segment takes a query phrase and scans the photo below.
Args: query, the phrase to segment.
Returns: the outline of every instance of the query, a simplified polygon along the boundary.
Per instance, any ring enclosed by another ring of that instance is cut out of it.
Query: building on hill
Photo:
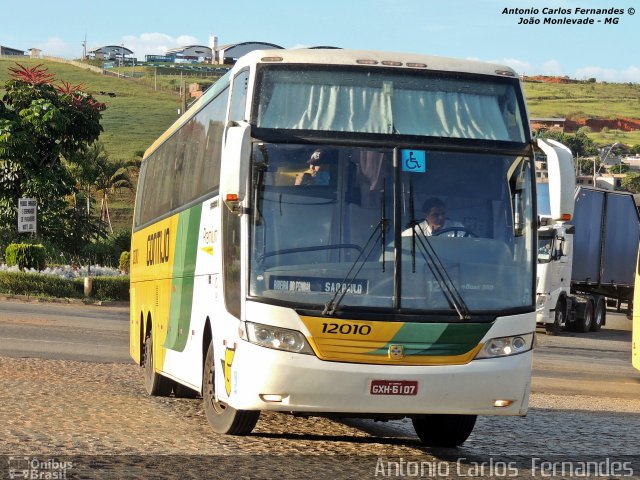
[[[132,63],[136,61],[136,59],[131,57],[134,52],[122,45],[109,45],[96,48],[88,52],[88,57],[93,60],[120,61],[124,63]]]
[[[233,64],[237,59],[250,52],[255,50],[266,49],[283,49],[283,47],[271,43],[254,41],[230,44],[218,46],[218,38],[215,36],[211,36],[209,40],[209,45],[212,52],[212,63],[217,64]]]
[[[219,46],[217,37],[212,35],[209,39],[209,46],[197,45],[184,46],[168,49],[163,55],[145,55],[145,62],[173,62],[177,63],[184,62],[206,62],[216,64],[233,64],[238,59],[244,55],[252,51],[262,49],[268,50],[279,49],[283,49],[283,47],[272,43],[255,41],[228,44]],[[339,47],[323,46],[310,48],[323,49],[333,49]]]
[[[212,58],[212,51],[209,47],[201,45],[190,45],[166,50],[165,56],[174,58],[174,61],[187,61],[210,62]]]
[[[595,187],[610,191],[615,191],[622,190],[622,180],[625,178],[626,174],[604,174],[600,175],[597,175],[595,179]],[[594,186],[594,179],[593,175],[578,175],[576,178],[576,185]]]
[[[0,56],[25,56],[25,52],[24,50],[20,50],[0,45]]]
[[[530,126],[533,131],[558,131],[564,133],[565,130],[566,118],[530,118]]]
[[[38,48],[30,48],[28,50],[30,58],[42,58],[42,50]]]

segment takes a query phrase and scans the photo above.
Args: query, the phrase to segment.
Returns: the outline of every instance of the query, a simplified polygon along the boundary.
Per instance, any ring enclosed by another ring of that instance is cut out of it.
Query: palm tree
[[[109,232],[113,233],[108,206],[109,195],[114,193],[122,188],[133,190],[134,186],[129,174],[129,168],[134,165],[130,162],[120,160],[114,161],[110,160],[103,144],[96,142],[70,160],[70,167],[78,181],[79,190],[85,194],[87,199],[87,210],[90,211],[89,198],[93,192],[101,197],[100,220],[109,227]]]
[[[98,163],[97,175],[94,182],[96,194],[101,193],[101,198],[100,221],[108,223],[110,234],[113,230],[109,214],[108,203],[109,195],[115,193],[122,188],[126,188],[133,191],[134,186],[129,175],[129,162],[123,161],[107,161]]]

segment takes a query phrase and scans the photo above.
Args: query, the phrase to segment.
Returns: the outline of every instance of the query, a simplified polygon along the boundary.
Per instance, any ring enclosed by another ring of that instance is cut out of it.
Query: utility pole
[[[601,162],[600,169],[605,162],[608,157],[611,153],[614,147],[618,146],[618,141],[610,146],[608,151],[605,155],[601,160]],[[595,188],[596,184],[596,158],[594,158],[593,179],[593,185]]]
[[[184,114],[186,110],[186,87],[183,78],[183,72],[181,72],[180,75],[181,79],[180,80],[180,86],[181,108],[181,114]]]

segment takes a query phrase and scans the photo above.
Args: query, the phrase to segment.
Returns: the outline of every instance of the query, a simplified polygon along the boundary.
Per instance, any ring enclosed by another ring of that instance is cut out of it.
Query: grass
[[[138,66],[136,67],[124,67],[120,69],[116,67],[111,70],[134,78],[136,82],[146,85],[150,88],[159,89],[178,93],[180,90],[180,83],[183,82],[187,87],[193,83],[197,83],[201,85],[203,90],[214,83],[222,75],[209,72],[198,72],[196,73],[186,70],[182,72],[174,68],[162,67],[155,68],[155,67]]]
[[[606,145],[614,143],[619,143],[629,145],[631,146],[640,144],[640,131],[635,131],[627,132],[619,130],[611,130],[607,132],[594,132],[587,134],[596,144],[602,145]]]
[[[84,90],[92,94],[98,100],[106,104],[107,108],[103,113],[102,125],[105,130],[99,139],[105,144],[107,152],[111,158],[127,160],[134,157],[135,152],[145,149],[175,121],[180,103],[179,95],[164,91],[155,91],[148,86],[110,76],[103,75],[61,63],[40,60],[20,59],[18,63],[31,67],[42,63],[58,79],[74,84],[84,83]],[[15,61],[2,58],[0,62],[0,86],[10,78],[8,68],[16,65]],[[111,97],[100,92],[115,93],[116,97]],[[4,95],[4,90],[0,88],[0,94]]]
[[[583,117],[606,118],[623,117],[640,118],[640,84],[589,83],[571,84],[557,84],[525,82],[523,85],[530,115],[534,117]]]

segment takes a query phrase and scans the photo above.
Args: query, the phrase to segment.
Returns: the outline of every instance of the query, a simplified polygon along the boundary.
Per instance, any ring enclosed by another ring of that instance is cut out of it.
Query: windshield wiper
[[[410,202],[411,225],[412,231],[412,261],[413,273],[415,273],[415,263],[416,237],[421,248],[420,251],[426,264],[429,268],[450,305],[456,310],[460,320],[471,320],[471,313],[462,296],[449,275],[444,265],[441,261],[432,245],[430,240],[420,225],[415,218],[412,184],[409,187]]]
[[[325,315],[333,315],[341,303],[349,289],[355,280],[374,250],[378,241],[380,241],[382,246],[382,271],[385,272],[385,247],[386,231],[389,221],[386,217],[385,194],[385,184],[383,184],[381,195],[381,216],[377,225],[373,228],[369,238],[358,256],[352,264],[349,270],[332,297],[325,305],[322,314]]]

